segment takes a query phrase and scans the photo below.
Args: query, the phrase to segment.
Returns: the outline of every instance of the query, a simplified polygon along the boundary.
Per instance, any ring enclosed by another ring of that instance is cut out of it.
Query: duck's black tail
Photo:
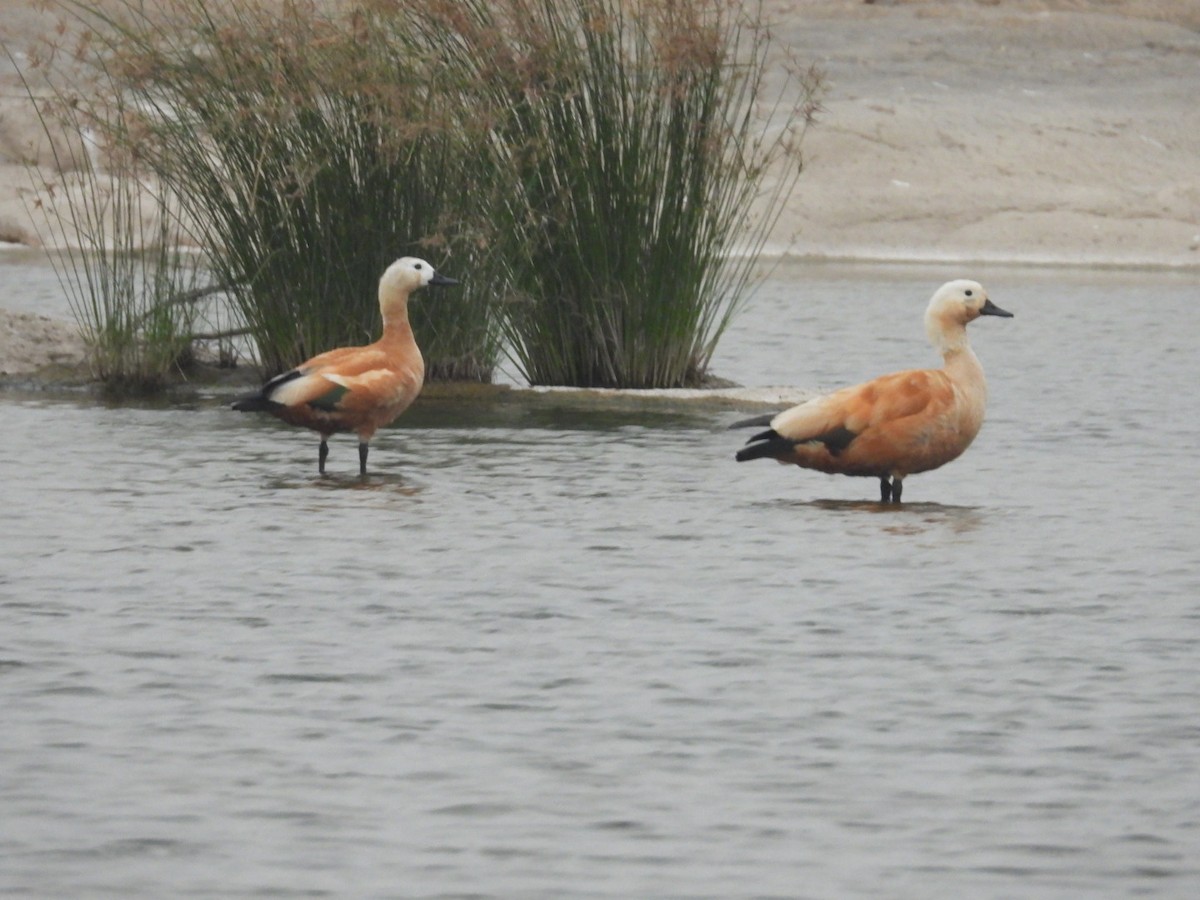
[[[300,377],[304,373],[299,369],[292,369],[276,376],[267,381],[258,392],[237,398],[232,405],[232,409],[239,411],[252,412],[264,411],[269,412],[279,409],[283,404],[271,399],[270,394],[279,386]]]
[[[778,458],[785,455],[791,451],[796,442],[783,437],[772,429],[768,430],[755,435],[747,441],[747,446],[737,452],[735,458],[738,462],[742,462],[762,458]]]
[[[232,403],[232,410],[247,412],[257,412],[264,411],[268,412],[278,408],[281,404],[262,395],[261,393],[242,396]]]

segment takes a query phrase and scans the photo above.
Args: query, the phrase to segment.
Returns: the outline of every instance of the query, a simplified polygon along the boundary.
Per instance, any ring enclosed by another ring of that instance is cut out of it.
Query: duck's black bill
[[[986,300],[980,312],[981,315],[992,315],[1000,317],[1014,317],[1013,313],[1007,311],[993,304],[990,300]]]
[[[457,280],[447,277],[435,272],[429,282],[430,285],[435,286],[452,286],[460,284]]]

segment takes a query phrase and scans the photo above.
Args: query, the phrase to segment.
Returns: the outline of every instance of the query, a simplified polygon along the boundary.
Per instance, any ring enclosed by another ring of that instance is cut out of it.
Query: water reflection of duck
[[[369,443],[376,430],[397,418],[418,397],[424,381],[424,362],[409,324],[408,305],[410,293],[426,285],[445,286],[458,282],[436,273],[429,262],[406,256],[391,264],[380,279],[379,298],[384,330],[380,339],[370,345],[335,349],[313,357],[296,368],[270,379],[258,393],[238,399],[232,406],[237,411],[265,411],[288,423],[309,428],[320,433],[319,472],[324,474],[330,435],[341,432],[353,432],[359,436],[360,474],[365,475]]]
[[[942,369],[901,371],[809,400],[780,414],[741,421],[731,427],[766,425],[770,428],[753,436],[735,456],[739,462],[765,457],[832,474],[879,477],[882,502],[900,502],[904,477],[937,468],[961,455],[980,431],[986,406],[986,383],[983,369],[968,340],[965,326],[981,315],[1013,316],[991,303],[983,287],[975,281],[959,280],[944,284],[933,296],[925,314],[926,332],[945,360]]]

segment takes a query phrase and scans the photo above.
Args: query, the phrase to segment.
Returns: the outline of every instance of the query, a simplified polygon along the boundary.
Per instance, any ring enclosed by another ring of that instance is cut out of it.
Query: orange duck
[[[735,456],[739,462],[765,457],[826,473],[880,478],[882,502],[900,503],[904,477],[935,469],[960,456],[977,436],[984,418],[987,392],[983,369],[967,338],[966,325],[982,315],[1013,317],[989,301],[985,289],[975,281],[957,280],[943,285],[933,296],[925,315],[926,332],[945,360],[942,369],[901,371],[812,399],[779,414],[746,420],[731,427],[766,425],[770,428],[753,436]]]
[[[360,474],[365,476],[369,443],[377,429],[392,422],[416,399],[424,383],[424,362],[409,324],[408,303],[411,292],[427,285],[445,286],[459,283],[437,273],[430,264],[418,258],[404,257],[391,264],[380,279],[379,298],[384,330],[379,340],[366,346],[341,348],[319,354],[293,369],[269,380],[258,393],[236,400],[232,409],[249,412],[265,411],[289,424],[310,428],[320,434],[319,472],[324,474],[330,435],[346,431],[358,434]]]

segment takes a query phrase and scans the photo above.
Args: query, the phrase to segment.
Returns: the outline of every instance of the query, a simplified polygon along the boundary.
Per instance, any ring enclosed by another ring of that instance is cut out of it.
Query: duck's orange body
[[[268,381],[260,392],[235,402],[233,408],[242,411],[265,411],[290,424],[309,428],[320,433],[319,471],[324,474],[328,437],[335,433],[352,432],[359,436],[360,473],[365,475],[369,442],[378,429],[396,419],[418,396],[424,383],[424,362],[409,323],[407,306],[410,293],[426,284],[445,285],[457,283],[436,273],[428,263],[408,256],[392,264],[381,278],[379,294],[384,334],[371,345],[335,349],[313,357],[301,365]]]
[[[288,374],[288,380],[275,384],[268,397],[278,405],[270,411],[278,418],[290,424],[306,427],[326,435],[342,432],[355,432],[362,441],[369,441],[377,429],[393,421],[416,399],[423,385],[424,362],[410,331],[404,337],[394,332],[367,346],[336,349],[314,357]]]
[[[937,468],[961,455],[977,435],[984,420],[987,392],[983,369],[966,338],[966,325],[981,315],[1012,316],[989,301],[982,286],[971,281],[955,281],[943,286],[932,299],[926,314],[927,332],[944,357],[943,369],[902,371],[821,396],[772,417],[748,420],[738,425],[767,424],[769,429],[754,436],[736,458],[740,461],[766,457],[831,474],[879,477],[882,500],[899,502],[904,477]]]

